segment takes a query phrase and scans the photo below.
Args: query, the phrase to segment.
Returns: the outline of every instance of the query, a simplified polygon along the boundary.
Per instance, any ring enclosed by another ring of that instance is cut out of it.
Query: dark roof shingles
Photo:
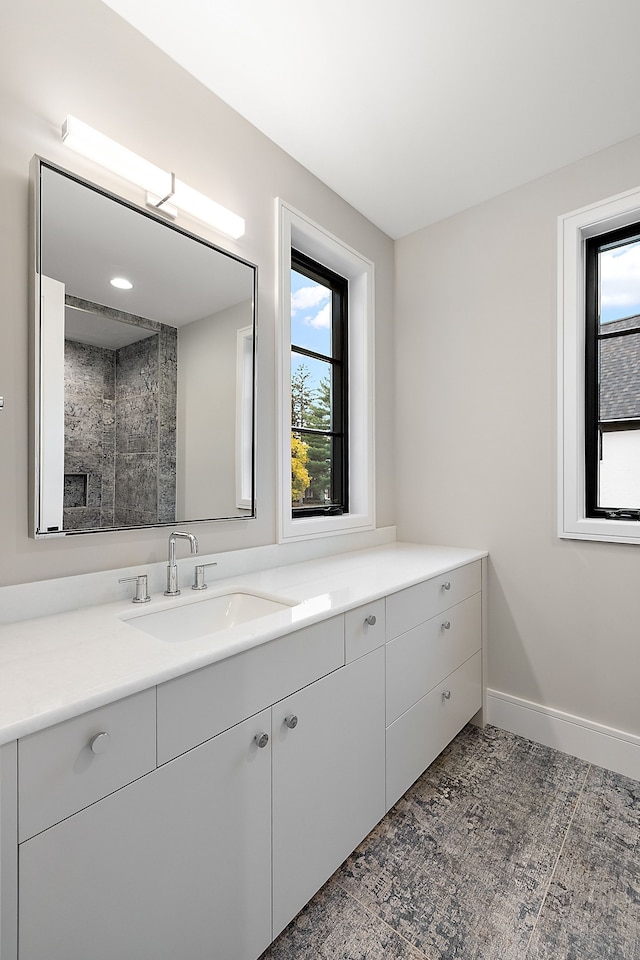
[[[640,418],[640,332],[626,336],[605,339],[600,342],[600,421],[622,420]],[[633,326],[640,326],[640,315],[609,323],[601,329],[611,332],[627,329]]]

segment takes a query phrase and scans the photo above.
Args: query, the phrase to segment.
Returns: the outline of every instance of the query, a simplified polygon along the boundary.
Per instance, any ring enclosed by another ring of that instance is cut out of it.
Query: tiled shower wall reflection
[[[115,430],[115,351],[67,340],[65,344],[65,442],[64,529],[87,529],[113,525],[114,506]]]
[[[161,324],[152,324],[159,331],[132,344],[111,350],[69,340],[65,341],[65,475],[64,528],[78,530],[174,521],[175,512],[176,405],[177,385],[177,330]]]

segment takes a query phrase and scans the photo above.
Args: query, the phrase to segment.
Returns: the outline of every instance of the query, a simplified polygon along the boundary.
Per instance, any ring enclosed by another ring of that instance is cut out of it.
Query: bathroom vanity
[[[135,628],[132,605],[115,604],[31,621],[0,629],[0,687],[11,686],[5,664],[14,663],[13,683],[29,685],[28,661],[36,689],[0,712],[0,824],[1,960],[111,960],[115,957],[255,960],[455,735],[472,717],[482,722],[486,561],[483,552],[395,544],[250,575],[233,588],[288,598],[285,610],[190,640],[159,640]],[[55,706],[40,675],[47,635],[64,671],[65,657],[73,659],[75,692]],[[125,667],[109,667],[109,657],[130,650]],[[154,598],[148,607],[162,611],[171,601]],[[207,603],[207,597],[185,597],[180,604]],[[220,580],[209,593],[225,593]],[[95,684],[101,665],[106,682]]]

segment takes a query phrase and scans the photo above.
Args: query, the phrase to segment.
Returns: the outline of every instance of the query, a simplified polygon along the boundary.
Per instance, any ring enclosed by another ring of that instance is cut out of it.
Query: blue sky
[[[331,345],[331,291],[326,287],[292,270],[291,275],[291,342],[296,345],[325,355],[330,353]],[[303,362],[312,373],[313,385],[317,386],[321,378],[328,368],[326,364],[293,354],[292,359],[292,374]]]
[[[606,323],[621,318],[640,314],[640,241],[600,254],[601,292],[601,323]]]

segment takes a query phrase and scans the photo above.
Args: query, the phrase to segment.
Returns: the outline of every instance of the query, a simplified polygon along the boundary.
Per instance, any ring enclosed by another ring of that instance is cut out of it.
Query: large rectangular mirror
[[[258,268],[177,226],[37,157],[31,171],[35,204],[35,286],[34,509],[33,536],[39,537],[255,516],[254,459],[255,306]]]

